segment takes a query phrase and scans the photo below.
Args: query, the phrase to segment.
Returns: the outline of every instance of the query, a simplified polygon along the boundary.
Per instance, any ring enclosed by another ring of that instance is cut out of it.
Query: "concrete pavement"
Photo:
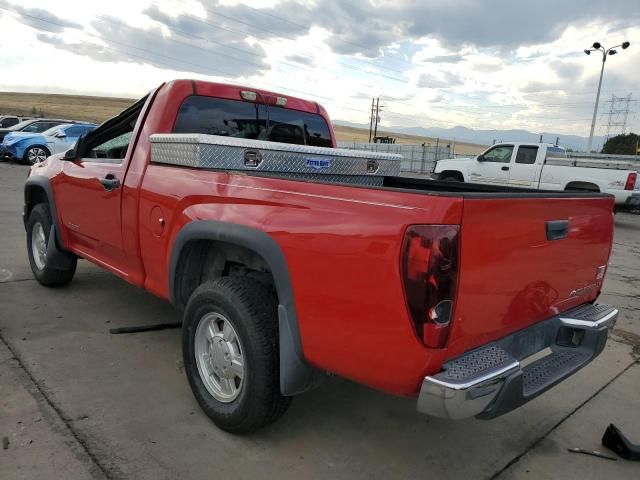
[[[109,334],[109,327],[175,321],[180,315],[162,301],[82,261],[70,287],[48,290],[32,280],[27,260],[21,221],[22,185],[27,167],[0,163],[0,374],[0,437],[9,439],[8,449],[0,451],[0,479],[65,478],[127,479],[274,478],[283,479],[368,478],[392,479],[423,478],[592,478],[596,469],[600,476],[623,479],[640,470],[635,464],[588,458],[566,452],[566,447],[596,448],[607,424],[613,422],[640,444],[640,426],[637,422],[640,337],[640,216],[617,215],[614,253],[602,300],[621,307],[622,313],[614,335],[601,356],[569,380],[516,411],[489,422],[475,420],[448,422],[415,413],[415,400],[392,397],[332,376],[319,389],[296,398],[289,412],[278,423],[254,435],[238,437],[221,432],[199,410],[181,369],[180,330],[173,330],[115,336]]]

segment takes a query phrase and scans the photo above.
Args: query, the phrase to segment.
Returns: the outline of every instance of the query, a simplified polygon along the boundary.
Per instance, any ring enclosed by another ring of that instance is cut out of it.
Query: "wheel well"
[[[29,218],[28,217],[33,207],[41,203],[48,203],[48,199],[47,195],[45,191],[42,187],[36,186],[28,186],[25,190],[25,204],[26,208],[25,213],[25,218]]]
[[[464,178],[461,172],[453,170],[445,170],[439,174],[439,179],[449,178],[453,177],[459,180],[460,181],[464,181]]]
[[[596,184],[589,182],[578,181],[568,182],[564,190],[581,191],[596,192],[600,192],[600,188]]]
[[[213,240],[191,240],[185,244],[181,251],[176,265],[174,290],[175,294],[175,304],[184,306],[195,289],[204,282],[231,275],[241,275],[253,278],[268,286],[276,294],[274,278],[265,259],[251,249],[223,241]]]

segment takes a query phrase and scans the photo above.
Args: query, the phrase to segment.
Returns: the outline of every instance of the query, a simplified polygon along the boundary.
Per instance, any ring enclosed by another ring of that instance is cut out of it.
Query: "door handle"
[[[120,186],[120,180],[116,178],[114,174],[109,173],[103,178],[99,179],[100,182],[103,186],[105,190],[110,191],[114,190]]]
[[[502,166],[501,169],[503,171],[509,171],[510,167],[506,166]]]
[[[569,231],[569,220],[554,220],[545,222],[546,228],[546,236],[548,240],[558,240],[562,239],[567,238]]]

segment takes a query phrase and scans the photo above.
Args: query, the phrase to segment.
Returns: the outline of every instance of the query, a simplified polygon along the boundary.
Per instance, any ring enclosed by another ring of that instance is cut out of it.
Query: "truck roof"
[[[203,81],[201,80],[179,79],[167,83],[166,86],[171,88],[183,86],[183,84],[191,84],[197,95],[212,96],[234,100],[238,100],[243,99],[243,92],[255,93],[257,96],[257,102],[266,104],[282,106],[286,108],[312,113],[322,114],[326,115],[325,109],[316,102],[303,99],[286,94],[250,87],[238,85]],[[284,104],[276,103],[279,99],[285,99]]]

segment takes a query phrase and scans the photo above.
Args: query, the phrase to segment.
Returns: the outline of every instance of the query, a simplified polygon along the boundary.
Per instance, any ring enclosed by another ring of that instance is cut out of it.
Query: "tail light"
[[[459,226],[451,225],[419,225],[409,227],[405,235],[402,257],[402,272],[406,302],[417,333],[427,347],[444,348],[448,338],[452,317],[458,277],[459,251]]]
[[[636,172],[632,172],[628,174],[624,190],[633,190],[635,187],[636,182],[637,178],[637,174]]]

